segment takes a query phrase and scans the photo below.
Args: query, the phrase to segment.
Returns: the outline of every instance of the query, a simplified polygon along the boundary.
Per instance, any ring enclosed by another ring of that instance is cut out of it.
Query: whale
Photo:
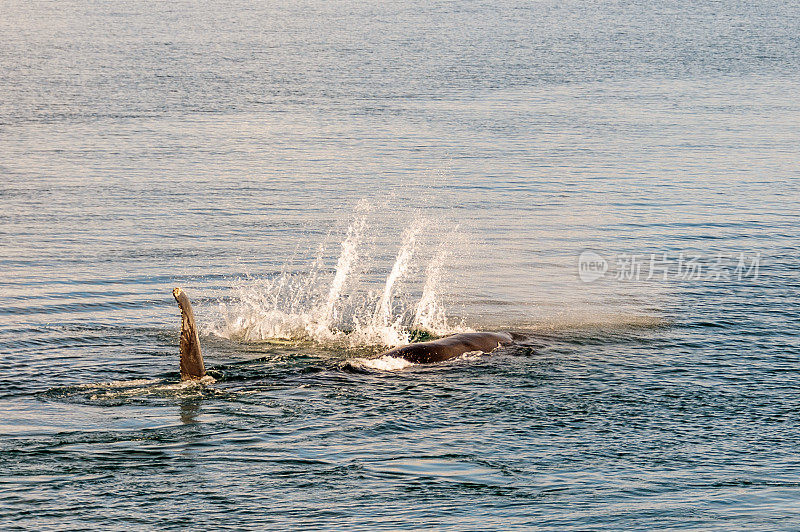
[[[510,333],[498,332],[469,332],[467,333],[459,333],[430,341],[413,343],[397,347],[379,354],[378,357],[388,356],[403,359],[416,364],[428,364],[442,362],[460,356],[465,353],[470,352],[490,353],[499,347],[512,344],[514,340]]]
[[[469,332],[455,334],[434,340],[403,345],[380,353],[377,358],[385,356],[404,359],[415,364],[428,364],[442,362],[459,356],[468,352],[490,353],[499,347],[511,344],[514,340],[510,333],[500,332]],[[206,376],[206,372],[193,310],[189,298],[181,288],[176,287],[172,291],[181,313],[180,352],[180,380],[200,380]]]

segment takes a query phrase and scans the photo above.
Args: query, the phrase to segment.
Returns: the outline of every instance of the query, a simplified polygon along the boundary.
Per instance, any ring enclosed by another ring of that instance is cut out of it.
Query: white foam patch
[[[456,360],[474,360],[479,358],[486,353],[483,351],[478,350],[476,351],[469,351],[464,353],[456,358]]]
[[[207,375],[200,379],[194,380],[188,380],[171,383],[155,380],[136,380],[84,385],[78,387],[86,389],[94,389],[99,391],[90,397],[91,400],[108,399],[152,395],[181,395],[188,391],[200,391],[207,386],[217,382],[213,377]]]
[[[75,386],[76,389],[108,389],[138,387],[151,385],[159,383],[160,381],[156,379],[133,379],[135,380],[114,381],[80,384]]]
[[[404,359],[392,357],[387,355],[384,355],[380,357],[372,359],[359,358],[351,360],[350,362],[353,366],[366,369],[385,371],[396,371],[401,370],[410,366],[414,366],[415,364]]]

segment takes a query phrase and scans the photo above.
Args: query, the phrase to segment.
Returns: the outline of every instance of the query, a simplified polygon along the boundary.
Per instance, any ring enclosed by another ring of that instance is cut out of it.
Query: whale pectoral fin
[[[201,352],[200,343],[193,312],[191,304],[187,296],[181,289],[176,287],[173,291],[173,295],[180,308],[182,317],[180,341],[180,370],[181,380],[185,380],[200,379],[205,376],[205,369],[203,359]]]

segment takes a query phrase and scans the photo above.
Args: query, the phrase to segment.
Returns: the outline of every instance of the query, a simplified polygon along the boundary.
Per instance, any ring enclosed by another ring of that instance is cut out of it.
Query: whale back
[[[182,317],[180,340],[180,370],[181,380],[185,380],[200,379],[205,376],[205,369],[196,325],[192,307],[188,297],[181,289],[176,287],[173,291],[173,295],[180,308]]]
[[[488,353],[502,345],[506,345],[513,342],[512,336],[508,333],[477,332],[473,333],[461,333],[431,341],[414,343],[392,349],[378,356],[391,356],[397,358],[402,358],[411,362],[424,364],[444,361],[461,355],[465,353],[475,351]]]

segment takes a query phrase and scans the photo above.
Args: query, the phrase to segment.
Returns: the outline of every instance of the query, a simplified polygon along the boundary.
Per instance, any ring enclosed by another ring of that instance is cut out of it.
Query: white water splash
[[[421,297],[415,307],[415,312],[412,327],[415,329],[430,331],[435,334],[440,335],[447,332],[438,329],[439,325],[447,322],[445,311],[437,296],[438,292],[438,288],[442,274],[442,267],[447,253],[440,247],[435,256],[428,266],[426,274],[426,278]]]
[[[410,335],[408,330],[403,328],[402,323],[404,318],[403,314],[394,314],[393,301],[397,282],[408,272],[414,255],[417,235],[421,229],[421,223],[417,220],[405,233],[401,247],[397,255],[391,271],[386,279],[381,297],[376,306],[371,320],[362,325],[356,315],[354,319],[356,324],[356,335],[360,337],[357,343],[362,344],[376,343],[393,346],[408,343]]]
[[[359,358],[353,359],[348,362],[353,366],[359,368],[386,371],[398,371],[414,365],[413,363],[401,358],[397,358],[386,355],[373,359]]]
[[[277,277],[240,280],[235,287],[233,300],[219,304],[218,318],[205,332],[237,341],[252,342],[275,340],[312,341],[323,344],[351,347],[370,345],[396,346],[409,342],[414,331],[442,336],[465,329],[449,324],[444,305],[437,292],[447,254],[442,250],[445,240],[425,234],[440,227],[434,220],[415,218],[402,235],[394,262],[388,273],[381,277],[382,264],[368,256],[384,251],[386,236],[375,227],[373,241],[385,241],[368,247],[370,228],[367,215],[362,212],[351,222],[341,243],[334,271],[326,270],[324,244],[318,248],[316,259],[294,274],[285,266]]]
[[[331,335],[331,327],[337,319],[336,306],[345,283],[358,256],[358,248],[366,221],[364,216],[349,226],[347,236],[341,245],[342,250],[337,263],[335,275],[329,289],[327,298],[322,309],[311,314],[319,316],[321,320],[313,322],[316,330],[311,332],[312,338]]]

